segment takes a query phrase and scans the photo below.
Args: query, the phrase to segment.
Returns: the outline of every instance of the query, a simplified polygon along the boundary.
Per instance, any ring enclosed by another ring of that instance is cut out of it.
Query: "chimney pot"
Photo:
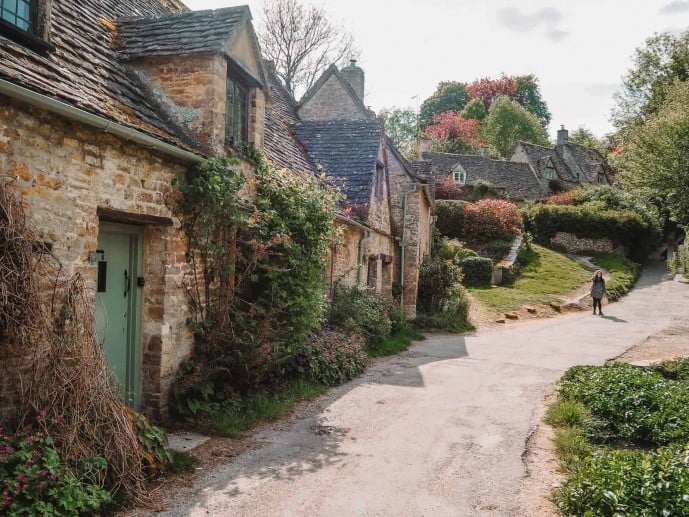
[[[353,89],[362,102],[364,99],[364,81],[365,83],[364,71],[356,65],[357,59],[351,59],[349,66],[343,68],[340,72]]]
[[[562,146],[568,143],[568,130],[565,129],[563,124],[560,130],[558,130],[557,135],[557,144],[558,146]]]

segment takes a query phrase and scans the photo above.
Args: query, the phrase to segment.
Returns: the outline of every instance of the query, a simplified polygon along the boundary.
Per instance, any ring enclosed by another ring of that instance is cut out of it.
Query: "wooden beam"
[[[107,207],[97,206],[97,214],[100,220],[125,224],[140,225],[174,226],[172,218],[145,214],[135,213],[123,211]]]

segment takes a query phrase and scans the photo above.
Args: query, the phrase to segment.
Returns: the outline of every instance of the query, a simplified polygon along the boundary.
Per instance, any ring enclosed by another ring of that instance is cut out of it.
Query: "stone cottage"
[[[557,134],[557,142],[555,147],[551,148],[518,141],[510,161],[525,163],[530,165],[536,173],[543,187],[547,188],[551,181],[558,180],[563,188],[568,189],[584,185],[612,184],[614,177],[614,171],[600,152],[596,149],[569,142],[568,131],[562,125]]]
[[[294,169],[310,161],[314,173],[322,172],[329,176],[346,196],[336,223],[341,229],[341,239],[329,252],[326,279],[331,289],[335,284],[367,286],[386,297],[393,297],[393,285],[398,285],[400,299],[408,316],[415,316],[419,268],[423,258],[429,251],[433,209],[431,194],[426,181],[416,174],[385,134],[382,124],[364,104],[364,71],[354,61],[340,71],[335,65],[328,68],[298,103],[293,102],[274,74],[268,73],[273,106],[268,109],[266,127],[266,155],[279,165]],[[290,137],[296,145],[287,144]],[[272,145],[279,140],[282,145]]]
[[[248,7],[191,12],[178,0],[85,1],[69,0],[3,2],[0,39],[0,177],[23,195],[30,222],[61,262],[63,276],[79,273],[93,286],[98,332],[109,362],[133,404],[155,419],[164,417],[168,391],[178,367],[191,351],[192,337],[187,326],[187,297],[181,280],[186,271],[185,246],[177,221],[166,203],[173,178],[208,156],[220,155],[245,141],[263,147],[265,103],[269,99],[266,78]],[[0,364],[0,407],[8,407],[12,394],[11,366]]]

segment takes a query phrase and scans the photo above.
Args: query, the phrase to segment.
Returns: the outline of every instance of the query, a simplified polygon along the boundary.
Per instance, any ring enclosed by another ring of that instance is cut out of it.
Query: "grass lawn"
[[[467,289],[476,299],[485,305],[500,312],[515,310],[526,305],[545,303],[558,300],[559,296],[563,295],[579,287],[591,279],[591,273],[572,260],[561,254],[537,245],[533,245],[534,252],[528,265],[522,269],[522,277],[511,285],[492,287],[472,287]]]

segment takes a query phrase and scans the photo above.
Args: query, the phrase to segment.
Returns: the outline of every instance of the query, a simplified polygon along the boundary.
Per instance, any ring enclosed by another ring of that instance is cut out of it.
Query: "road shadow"
[[[628,321],[614,316],[606,315],[604,315],[600,318],[617,323],[628,323]]]

